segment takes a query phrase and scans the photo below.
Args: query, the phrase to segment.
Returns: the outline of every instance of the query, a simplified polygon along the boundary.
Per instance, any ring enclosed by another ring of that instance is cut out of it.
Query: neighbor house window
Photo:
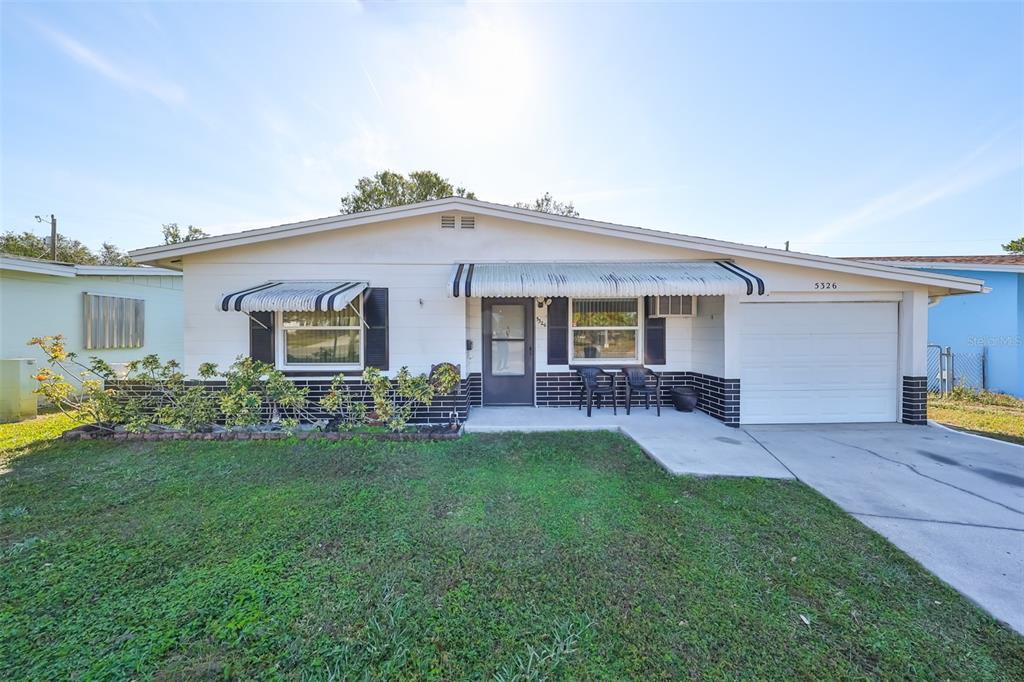
[[[639,358],[640,310],[639,299],[631,298],[626,299],[616,298],[588,299],[574,298],[571,303],[571,338],[574,361],[602,360],[623,361],[635,361]]]
[[[360,365],[362,358],[362,342],[361,303],[358,298],[342,311],[320,312],[281,312],[281,323],[283,338],[283,359],[285,365]]]
[[[83,310],[85,349],[90,350],[141,348],[144,343],[145,302],[141,299],[85,293]]]

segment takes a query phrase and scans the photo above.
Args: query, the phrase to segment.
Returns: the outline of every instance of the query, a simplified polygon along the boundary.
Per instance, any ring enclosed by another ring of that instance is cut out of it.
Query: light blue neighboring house
[[[1024,397],[1024,255],[993,255],[989,256],[894,257],[863,259],[882,263],[984,280],[991,293],[961,295],[945,297],[929,309],[928,343],[951,348],[954,354],[975,355],[984,352],[986,356],[986,386],[989,390]]]

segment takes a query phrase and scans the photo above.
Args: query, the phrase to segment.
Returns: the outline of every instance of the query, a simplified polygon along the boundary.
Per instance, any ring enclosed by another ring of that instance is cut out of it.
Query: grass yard
[[[991,393],[964,391],[958,391],[950,397],[941,398],[934,394],[929,395],[928,417],[942,424],[981,435],[1024,445],[1024,401],[1008,395]]]
[[[41,414],[34,418],[19,422],[0,424],[0,470],[4,469],[4,462],[22,452],[28,446],[41,441],[49,440],[59,437],[64,431],[76,427],[79,423],[69,416],[59,413]]]
[[[82,442],[42,444],[12,461],[0,484],[0,668],[9,679],[99,678],[489,679],[868,678],[1023,679],[1024,640],[996,623],[878,536],[804,485],[786,480],[669,478],[630,441],[617,434],[587,433],[470,436],[455,442],[413,443],[337,442],[138,443]]]

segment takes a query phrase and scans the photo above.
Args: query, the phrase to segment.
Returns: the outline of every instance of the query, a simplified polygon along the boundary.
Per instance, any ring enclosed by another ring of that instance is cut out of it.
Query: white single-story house
[[[129,267],[73,264],[0,254],[0,395],[0,421],[10,421],[36,414],[35,382],[30,378],[46,360],[40,349],[26,345],[32,337],[63,335],[67,349],[85,358],[97,356],[116,366],[151,353],[165,359],[183,360],[182,274],[178,271],[152,267]]]
[[[699,408],[727,423],[925,422],[928,305],[939,297],[984,291],[981,280],[779,250],[538,212],[455,197],[246,231],[133,251],[135,259],[184,273],[185,314],[184,333],[185,369],[193,375],[203,361],[227,366],[241,353],[266,360],[300,381],[316,382],[344,371],[356,382],[363,367],[372,365],[393,372],[403,365],[420,373],[445,360],[460,365],[463,381],[451,409],[466,410],[477,405],[575,406],[578,388],[574,367],[644,365],[663,374],[665,387],[691,385],[702,393]]]

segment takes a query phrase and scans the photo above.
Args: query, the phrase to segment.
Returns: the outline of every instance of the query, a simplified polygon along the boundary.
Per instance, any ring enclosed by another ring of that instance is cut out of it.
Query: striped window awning
[[[766,290],[763,278],[728,261],[693,261],[687,262],[536,263],[460,263],[453,269],[448,288],[449,296],[484,297],[523,297],[602,296],[625,297],[663,295],[764,295]]]
[[[262,284],[223,295],[219,304],[222,311],[258,312],[286,311],[290,312],[341,311],[368,287],[368,282],[340,281],[269,281]]]

